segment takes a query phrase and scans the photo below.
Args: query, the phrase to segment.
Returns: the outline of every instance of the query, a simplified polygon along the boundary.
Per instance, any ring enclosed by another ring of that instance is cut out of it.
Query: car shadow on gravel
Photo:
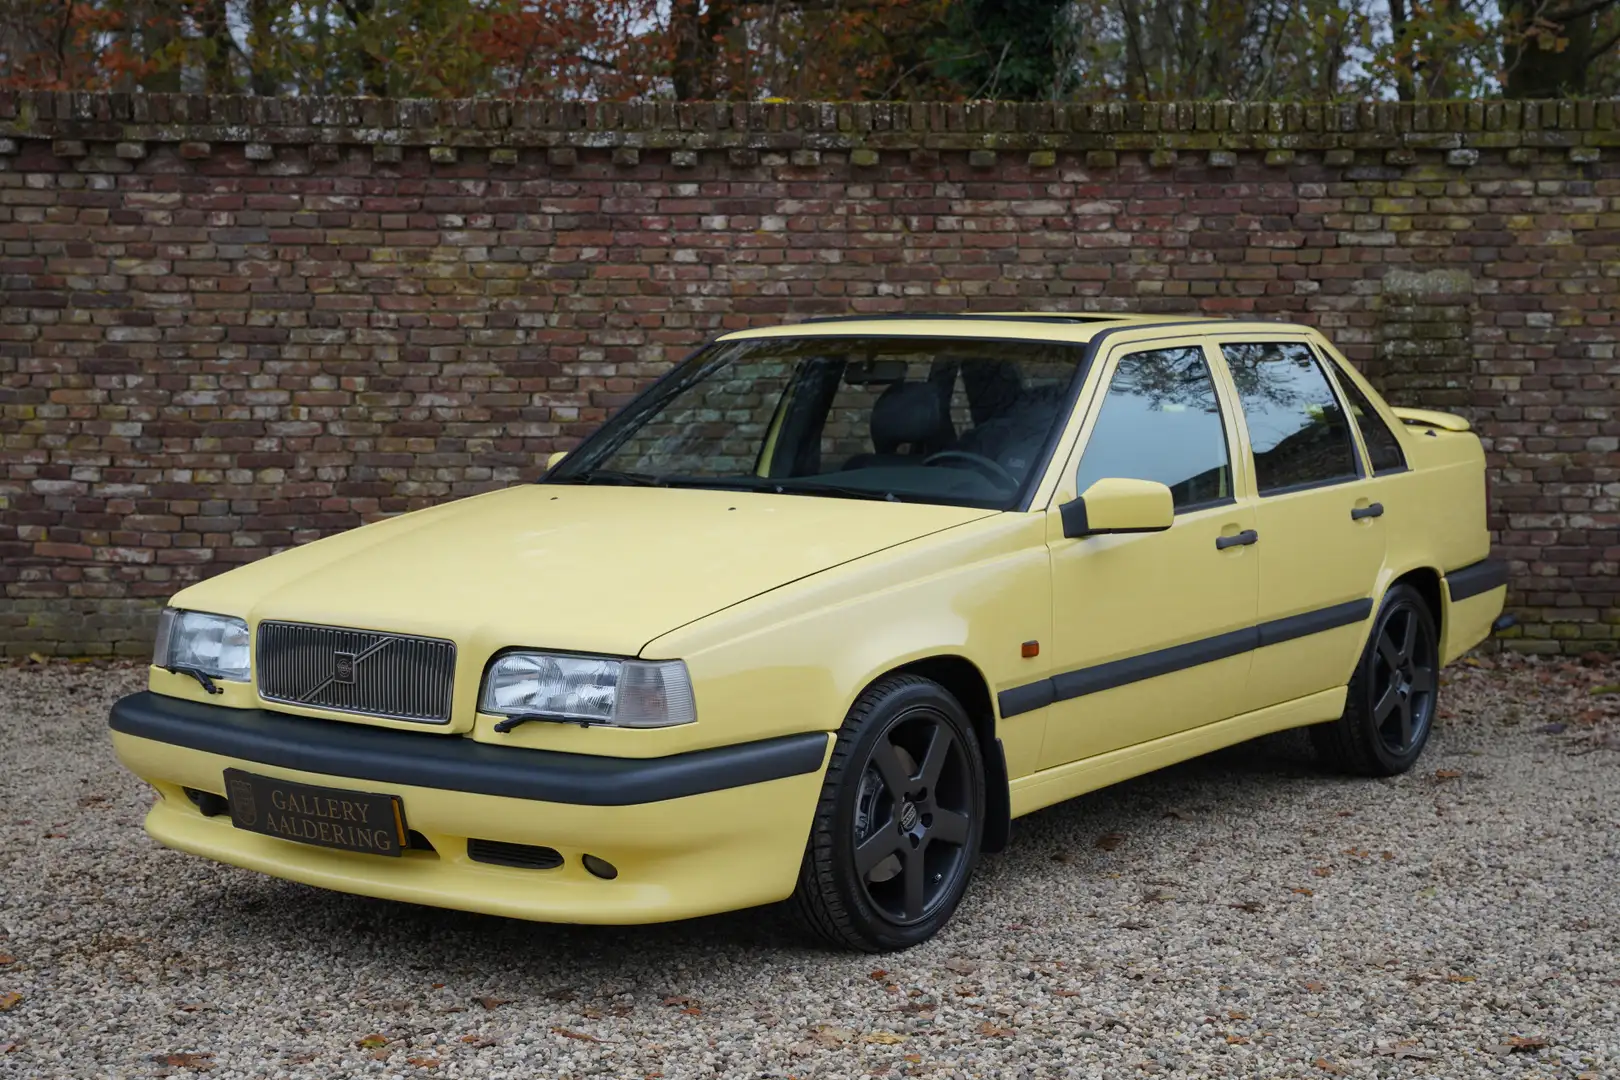
[[[789,967],[829,954],[799,929],[784,904],[664,924],[624,927],[536,923],[336,893],[221,866],[218,893],[209,903],[176,894],[165,924],[182,923],[199,936],[223,935],[248,954],[316,954],[370,965],[395,966],[498,981],[509,992],[542,992],[558,983],[632,975],[638,958],[656,954],[663,964],[715,973],[733,965]],[[940,938],[987,933],[1000,926],[995,894],[1005,885],[1039,889],[1046,878],[1084,873],[1086,853],[1074,856],[1075,844],[1101,835],[1134,836],[1147,846],[1168,817],[1237,817],[1279,799],[1308,797],[1312,785],[1330,782],[1312,763],[1307,741],[1289,733],[1259,739],[1106,788],[1019,819],[1008,851],[986,858],[959,912]]]

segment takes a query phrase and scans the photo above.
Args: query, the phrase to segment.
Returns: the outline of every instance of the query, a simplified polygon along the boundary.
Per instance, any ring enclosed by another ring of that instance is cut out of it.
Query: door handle
[[[1350,514],[1351,520],[1358,520],[1381,517],[1384,513],[1384,508],[1380,502],[1374,502],[1365,507],[1352,508]]]
[[[1247,529],[1234,535],[1217,537],[1215,545],[1218,550],[1222,550],[1236,546],[1245,546],[1255,544],[1258,540],[1258,533],[1252,529]]]

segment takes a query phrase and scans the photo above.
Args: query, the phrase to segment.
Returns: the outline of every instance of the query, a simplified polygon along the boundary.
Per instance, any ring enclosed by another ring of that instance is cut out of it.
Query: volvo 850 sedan
[[[326,889],[536,920],[620,924],[676,919],[786,900],[813,931],[842,947],[890,951],[926,940],[949,919],[981,854],[1007,845],[1012,819],[1090,790],[1265,733],[1308,725],[1326,766],[1371,777],[1401,773],[1418,760],[1435,720],[1440,667],[1489,635],[1504,605],[1505,565],[1489,558],[1483,449],[1462,417],[1388,406],[1319,332],[1287,324],[1102,315],[967,315],[833,320],[726,334],[675,368],[533,482],[392,518],[276,555],[183,590],[162,614],[147,691],[117,702],[110,719],[116,753],[158,792],[145,828],[166,846]]]

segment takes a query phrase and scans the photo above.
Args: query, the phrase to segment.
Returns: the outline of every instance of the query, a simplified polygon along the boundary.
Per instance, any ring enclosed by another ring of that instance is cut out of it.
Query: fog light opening
[[[594,855],[585,854],[582,859],[584,867],[596,877],[606,880],[614,880],[618,875],[618,870],[613,864]]]
[[[188,797],[197,807],[204,816],[212,817],[228,813],[229,809],[227,800],[222,796],[213,793],[187,787],[183,789]]]

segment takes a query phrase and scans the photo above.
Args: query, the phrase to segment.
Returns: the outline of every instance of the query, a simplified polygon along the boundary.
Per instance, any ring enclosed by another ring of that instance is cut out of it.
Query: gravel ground
[[[1495,658],[1452,669],[1445,714],[1419,773],[1381,783],[1316,775],[1296,733],[1246,745],[1047,810],[1019,823],[1010,852],[987,860],[949,931],[924,948],[877,959],[806,948],[774,909],[641,929],[550,927],[325,893],[161,850],[139,830],[148,794],[113,762],[103,724],[109,702],[139,685],[139,671],[58,665],[0,670],[0,1076],[434,1077],[1247,1076],[1620,1077],[1620,720],[1620,695],[1592,692],[1620,680],[1616,667]]]

